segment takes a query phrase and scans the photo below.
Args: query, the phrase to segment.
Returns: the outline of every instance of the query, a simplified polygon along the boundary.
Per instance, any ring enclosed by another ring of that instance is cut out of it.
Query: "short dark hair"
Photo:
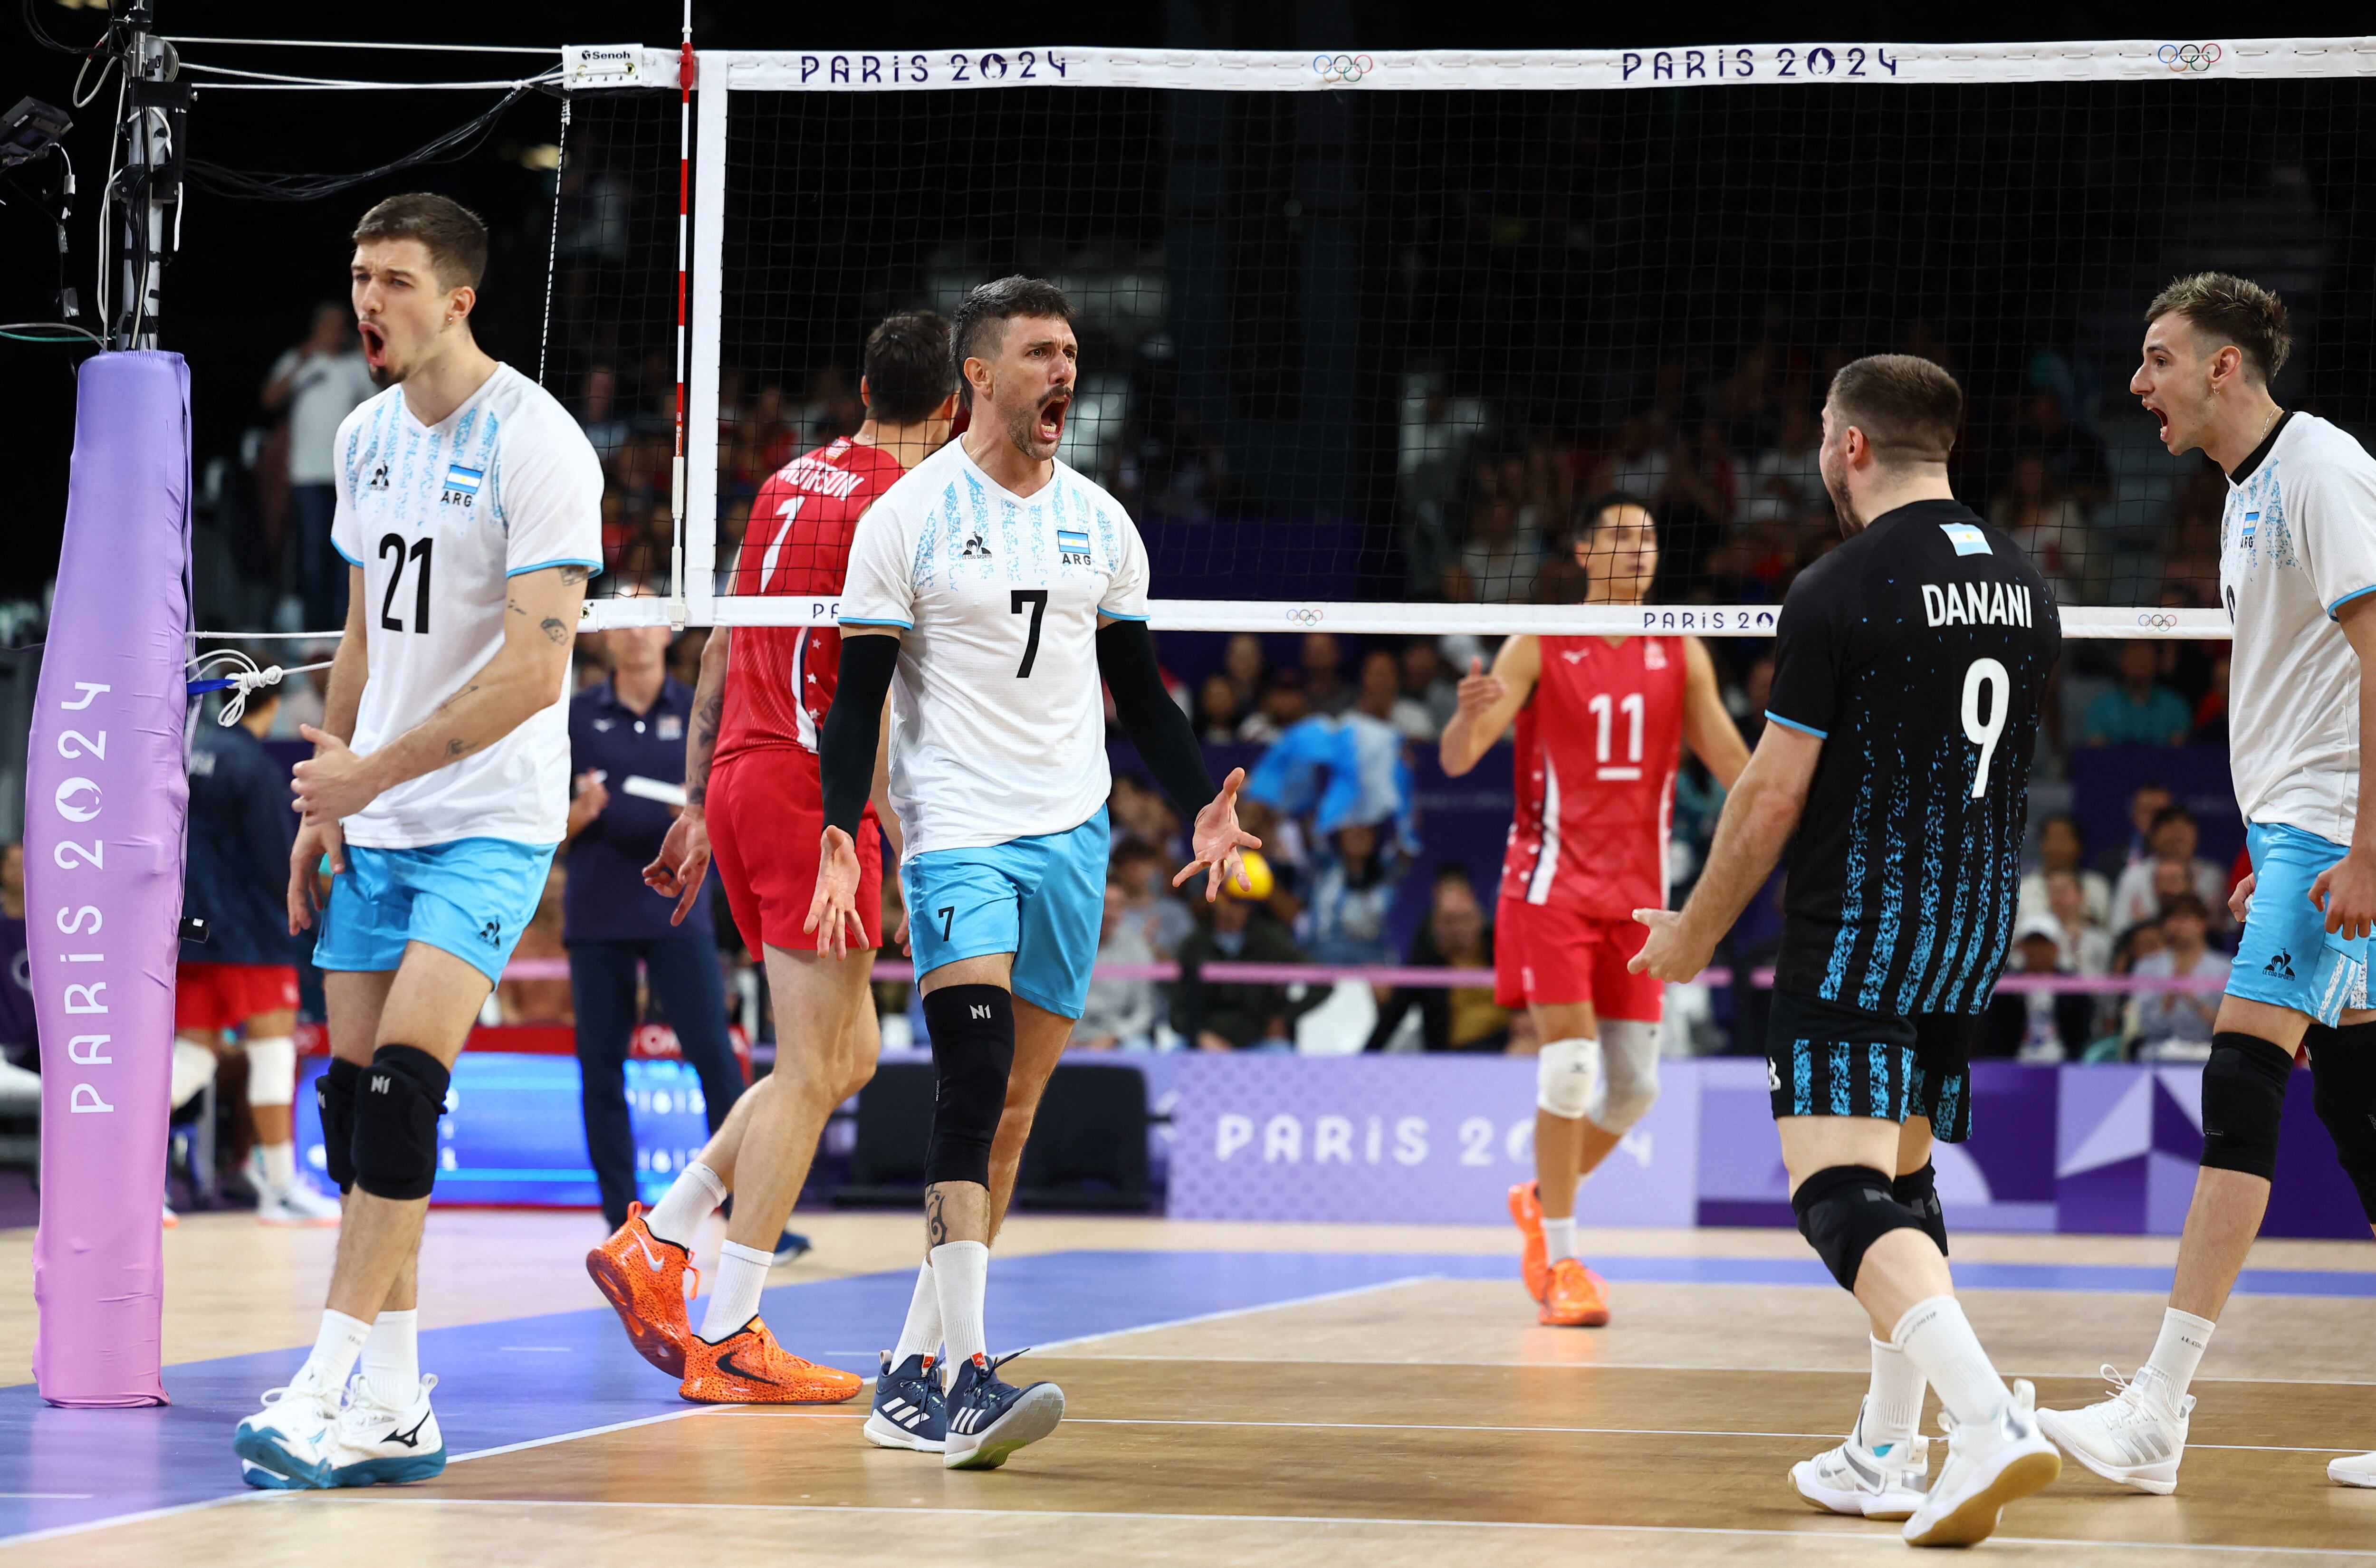
[[[1570,532],[1571,544],[1581,543],[1599,526],[1600,519],[1611,510],[1626,507],[1637,508],[1656,517],[1656,511],[1647,501],[1627,492],[1613,491],[1593,496],[1586,500],[1576,508]]]
[[[2149,833],[2157,833],[2161,827],[2173,822],[2182,822],[2190,826],[2195,826],[2196,821],[2190,810],[2183,805],[2175,803],[2159,810],[2153,818]]]
[[[2209,923],[2209,909],[2198,894],[2185,892],[2172,895],[2161,900],[2156,916],[2156,921],[2166,921],[2174,916],[2187,916]]]
[[[1943,463],[1951,452],[1961,420],[1964,395],[1952,375],[1931,361],[1913,355],[1887,354],[1863,357],[1842,367],[1834,376],[1826,400],[1837,419],[1862,430],[1883,463],[1894,466],[1916,462]]]
[[[865,341],[861,371],[869,412],[873,417],[895,424],[913,424],[929,417],[955,389],[955,371],[950,355],[950,327],[947,320],[933,311],[918,310],[897,313],[885,319],[871,331]]]
[[[954,312],[951,327],[952,361],[961,398],[970,407],[971,390],[964,376],[963,363],[970,357],[984,357],[993,329],[1003,334],[1004,323],[1016,317],[1052,317],[1073,322],[1074,309],[1065,293],[1052,282],[1016,274],[978,286],[965,296]]]
[[[2146,324],[2173,312],[2218,346],[2232,344],[2239,350],[2250,371],[2263,384],[2275,376],[2286,361],[2292,347],[2287,313],[2282,299],[2274,291],[2251,280],[2226,273],[2204,272],[2174,279],[2156,295],[2146,312]]]
[[[418,240],[427,250],[438,281],[443,288],[478,287],[485,269],[490,247],[485,222],[474,212],[448,197],[430,193],[410,193],[386,198],[367,210],[350,235],[355,243],[406,239]]]

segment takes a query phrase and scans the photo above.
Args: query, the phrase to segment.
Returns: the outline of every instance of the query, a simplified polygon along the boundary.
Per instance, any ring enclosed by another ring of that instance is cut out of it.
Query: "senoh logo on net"
[[[2206,71],[2218,63],[2224,54],[2220,43],[2214,42],[2164,43],[2156,51],[2156,58],[2174,73]]]

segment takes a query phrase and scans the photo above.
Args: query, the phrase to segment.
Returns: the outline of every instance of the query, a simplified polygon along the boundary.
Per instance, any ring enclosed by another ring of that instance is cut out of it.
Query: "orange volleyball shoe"
[[[628,1220],[603,1243],[587,1254],[586,1266],[594,1283],[613,1307],[636,1349],[657,1369],[681,1379],[685,1373],[687,1344],[694,1338],[685,1302],[698,1278],[687,1249],[656,1237],[645,1223],[643,1205],[631,1203]]]
[[[1549,1286],[1551,1271],[1542,1229],[1542,1216],[1537,1182],[1531,1181],[1509,1188],[1508,1203],[1511,1215],[1523,1239],[1522,1277],[1528,1295],[1540,1303]]]
[[[1610,1320],[1607,1281],[1578,1260],[1565,1257],[1551,1265],[1549,1283],[1538,1319],[1544,1325],[1597,1327],[1605,1325]]]
[[[740,1330],[714,1346],[693,1336],[685,1350],[686,1366],[679,1395],[687,1401],[709,1404],[832,1404],[851,1399],[861,1390],[863,1381],[856,1375],[816,1364],[783,1350],[759,1317],[754,1317]]]

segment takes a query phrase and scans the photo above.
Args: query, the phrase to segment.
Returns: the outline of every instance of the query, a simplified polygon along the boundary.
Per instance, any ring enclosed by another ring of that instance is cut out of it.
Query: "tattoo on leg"
[[[935,1186],[928,1188],[925,1197],[928,1245],[936,1248],[948,1241],[947,1227],[943,1215],[943,1195],[939,1187]]]

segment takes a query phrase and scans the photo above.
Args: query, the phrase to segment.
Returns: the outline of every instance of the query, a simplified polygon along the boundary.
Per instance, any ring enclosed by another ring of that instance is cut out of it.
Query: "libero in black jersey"
[[[1823,739],[1822,754],[1788,858],[1788,880],[1776,990],[1883,1015],[1975,1014],[1985,1008],[2007,948],[2015,909],[2029,777],[2047,683],[2060,652],[2060,620],[2043,578],[2017,545],[1957,501],[1924,499],[1887,513],[1803,572],[1788,591],[1779,623],[1768,719]]]

